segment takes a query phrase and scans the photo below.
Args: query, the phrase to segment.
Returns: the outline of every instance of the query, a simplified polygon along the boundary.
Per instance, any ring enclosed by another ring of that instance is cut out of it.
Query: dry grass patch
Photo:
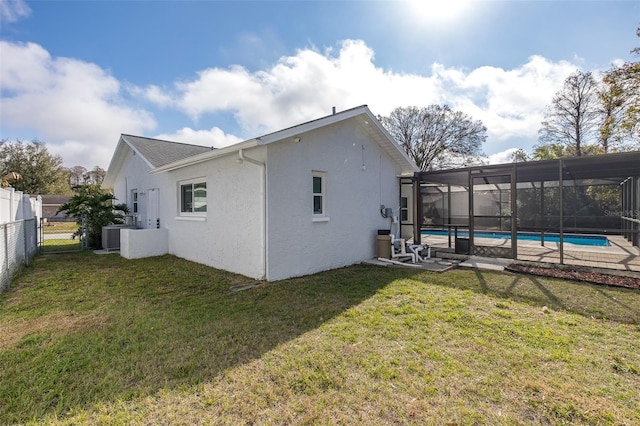
[[[14,349],[18,346],[29,345],[36,345],[41,346],[50,343],[52,337],[58,338],[69,334],[81,332],[83,330],[95,330],[101,328],[108,322],[108,318],[101,316],[96,313],[90,313],[79,315],[60,312],[56,312],[51,314],[36,318],[19,318],[11,321],[9,318],[0,318],[0,348],[4,349]]]

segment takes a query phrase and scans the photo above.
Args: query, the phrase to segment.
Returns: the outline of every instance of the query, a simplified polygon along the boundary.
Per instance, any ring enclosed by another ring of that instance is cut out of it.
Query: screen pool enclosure
[[[638,258],[640,239],[640,152],[629,152],[603,155],[474,167],[441,171],[417,172],[412,180],[403,180],[401,192],[407,193],[406,186],[411,185],[415,202],[412,215],[404,215],[403,229],[412,228],[414,240],[428,243],[433,238],[445,238],[449,248],[475,255],[520,259],[531,253],[538,245],[538,252],[550,255],[539,258],[547,262],[549,256],[555,256],[555,262],[564,263],[570,252],[612,246],[628,247],[629,256]]]

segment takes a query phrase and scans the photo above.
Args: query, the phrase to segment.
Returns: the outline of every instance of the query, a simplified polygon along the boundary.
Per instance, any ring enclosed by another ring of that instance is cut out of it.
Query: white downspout
[[[267,223],[267,212],[268,214],[267,205],[267,170],[266,163],[244,155],[244,149],[238,149],[238,162],[241,163],[245,161],[258,166],[262,168],[263,194],[262,218],[263,222],[262,243],[263,247],[262,254],[262,259],[264,270],[264,275],[263,280],[268,278],[267,250],[268,252],[267,237],[268,228]]]

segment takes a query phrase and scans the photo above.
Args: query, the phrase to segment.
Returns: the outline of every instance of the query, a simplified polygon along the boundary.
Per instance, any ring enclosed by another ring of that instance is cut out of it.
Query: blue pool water
[[[568,234],[564,234],[563,241],[567,243],[586,246],[596,246],[605,247],[611,245],[606,236],[596,235]],[[511,233],[505,232],[478,231],[474,233],[474,238],[484,238],[511,239]],[[541,237],[540,233],[526,232],[517,232],[518,240],[541,241]],[[430,235],[437,236],[447,236],[447,230],[435,230],[423,230],[422,235],[426,236]],[[551,233],[545,233],[545,242],[559,242],[559,234]],[[458,230],[458,236],[464,238],[470,237],[468,231],[462,231]],[[452,230],[452,236],[454,235]]]

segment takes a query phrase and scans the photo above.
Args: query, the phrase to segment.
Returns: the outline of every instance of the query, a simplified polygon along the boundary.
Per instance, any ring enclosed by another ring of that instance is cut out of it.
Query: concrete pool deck
[[[640,250],[632,245],[621,236],[609,235],[608,238],[611,243],[609,247],[589,246],[582,246],[568,243],[564,243],[564,264],[589,267],[640,272]],[[517,260],[556,264],[560,263],[559,243],[545,242],[544,247],[539,241],[518,240],[517,251]],[[432,236],[422,236],[422,242],[430,245],[433,251],[440,249],[444,251],[450,250],[447,236]],[[490,247],[503,247],[508,248],[512,245],[510,240],[490,238],[476,238],[474,241],[476,245]]]

